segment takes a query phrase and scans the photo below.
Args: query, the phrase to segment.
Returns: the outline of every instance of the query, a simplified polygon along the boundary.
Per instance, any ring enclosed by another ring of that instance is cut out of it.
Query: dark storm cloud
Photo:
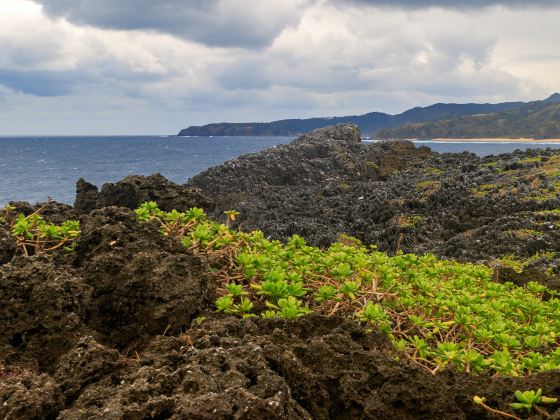
[[[77,84],[85,81],[86,77],[81,73],[70,71],[59,71],[55,72],[49,71],[27,71],[0,69],[0,85],[3,85],[15,91],[42,97],[51,97],[65,95],[71,93]]]
[[[32,0],[42,5],[45,12],[52,17],[63,17],[74,23],[91,25],[104,28],[130,30],[152,30],[177,36],[212,46],[256,48],[269,45],[286,26],[297,23],[303,10],[299,6],[306,2],[299,0],[299,2],[282,0],[246,0],[242,2],[231,0],[59,0]]]

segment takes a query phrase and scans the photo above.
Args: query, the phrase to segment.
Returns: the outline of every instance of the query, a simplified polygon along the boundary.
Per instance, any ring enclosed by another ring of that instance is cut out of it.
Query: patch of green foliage
[[[6,205],[3,209],[0,210],[0,224],[5,224],[10,225],[14,217],[14,212],[16,208],[10,205]]]
[[[538,262],[547,261],[551,261],[556,255],[556,253],[552,251],[549,252],[541,251],[526,258],[522,258],[515,255],[509,254],[495,260],[491,261],[489,265],[495,268],[505,267],[510,268],[519,274],[523,272],[526,268]]]
[[[369,168],[374,171],[378,171],[379,170],[379,166],[376,162],[372,161],[369,161],[366,163]]]
[[[536,156],[534,157],[527,157],[518,161],[521,163],[527,164],[530,163],[536,163],[541,162],[541,156]]]
[[[425,180],[416,183],[416,187],[420,190],[422,198],[424,200],[428,198],[437,191],[439,190],[441,183],[439,180]]]
[[[420,256],[409,254],[387,255],[357,241],[332,244],[327,250],[308,245],[303,238],[295,235],[285,244],[269,240],[259,230],[248,233],[230,230],[226,225],[209,220],[200,209],[192,209],[187,212],[162,212],[155,203],[145,203],[136,211],[140,222],[151,221],[160,225],[163,234],[177,236],[192,252],[206,255],[219,285],[216,311],[242,317],[260,316],[269,317],[298,318],[312,312],[331,315],[342,314],[358,321],[368,328],[377,329],[385,333],[405,358],[433,372],[450,365],[471,373],[489,370],[497,374],[516,376],[527,372],[560,369],[560,352],[557,333],[560,329],[560,301],[555,292],[533,281],[521,288],[510,283],[500,284],[492,280],[493,269],[487,266],[441,260],[430,254]]]
[[[505,232],[506,234],[510,235],[519,239],[528,239],[536,237],[542,235],[542,233],[536,230],[532,229],[518,229],[514,230],[509,230]]]
[[[514,394],[516,402],[508,404],[514,411],[527,411],[528,414],[533,410],[537,411],[544,417],[550,417],[550,414],[540,406],[546,404],[555,404],[559,401],[557,398],[542,396],[542,389],[538,388],[537,392],[533,390],[525,391],[516,390]],[[485,409],[494,414],[505,417],[520,420],[520,418],[512,414],[492,408],[486,404],[486,398],[474,395],[473,400],[474,403],[481,406]]]
[[[416,227],[417,223],[421,222],[424,219],[423,216],[415,214],[400,214],[402,215],[397,215],[395,218],[395,225],[401,228],[409,228],[411,229]]]
[[[12,235],[16,239],[18,248],[27,256],[42,252],[43,253],[48,253],[56,250],[62,248],[66,251],[70,252],[74,250],[76,240],[80,235],[81,231],[79,222],[70,220],[64,222],[60,225],[49,223],[42,218],[40,213],[48,204],[31,214],[27,216],[23,214],[15,214],[15,208],[8,206],[1,211],[1,221],[9,225]]]
[[[424,180],[426,181],[421,181],[416,183],[416,186],[421,189],[431,189],[435,190],[436,189],[440,186],[440,182],[436,180]]]
[[[426,167],[422,169],[422,172],[425,174],[440,175],[444,172],[442,169],[435,167]]]
[[[483,197],[491,194],[492,192],[497,191],[500,189],[500,185],[493,183],[489,183],[485,184],[481,184],[476,188],[472,189],[471,191],[475,196],[479,197]]]
[[[551,210],[546,210],[535,212],[535,214],[542,216],[551,215],[556,216],[560,216],[560,209],[549,209]]]
[[[546,397],[542,395],[542,389],[539,388],[536,392],[532,390],[522,392],[521,390],[516,390],[514,395],[517,401],[516,403],[511,403],[510,406],[515,410],[525,410],[530,413],[534,409],[539,409],[538,405],[545,404],[553,404],[557,402],[557,398]]]

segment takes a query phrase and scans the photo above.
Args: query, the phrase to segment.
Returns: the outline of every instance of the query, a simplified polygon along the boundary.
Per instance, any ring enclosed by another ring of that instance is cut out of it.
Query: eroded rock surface
[[[515,389],[542,389],[545,394],[554,395],[560,385],[560,375],[556,372],[535,374],[523,379],[476,376],[451,370],[435,375],[398,359],[384,335],[364,332],[357,324],[334,317],[309,316],[296,321],[273,319],[211,319],[193,327],[180,337],[152,336],[132,351],[121,354],[87,336],[78,341],[75,347],[59,360],[54,375],[21,373],[0,382],[0,415],[15,419],[18,415],[51,416],[63,419],[110,418],[285,419],[409,418],[430,419],[473,419],[492,418],[491,414],[471,402],[473,395],[484,395],[491,406],[506,409]]]
[[[12,259],[16,252],[16,242],[13,237],[8,226],[4,225],[0,223],[0,265],[4,264],[8,262]]]
[[[84,219],[81,237],[77,243],[76,256],[84,271],[84,282],[93,288],[92,301],[92,318],[90,325],[117,346],[125,346],[136,338],[165,332],[174,333],[190,323],[191,318],[198,310],[205,296],[207,285],[207,267],[201,259],[187,253],[185,248],[176,240],[163,237],[156,226],[148,224],[139,224],[134,213],[117,207],[110,207],[94,211]]]
[[[39,368],[48,370],[59,357],[71,348],[78,337],[88,331],[85,322],[91,300],[92,288],[83,282],[79,275],[70,267],[58,267],[47,257],[35,256],[37,257],[17,257],[12,262],[0,267],[0,294],[2,301],[0,308],[0,322],[2,329],[0,336],[0,344],[1,350],[0,361],[4,359],[11,363],[38,364]]]
[[[159,174],[147,176],[130,176],[117,183],[107,183],[102,186],[101,191],[95,186],[82,179],[78,180],[75,207],[78,212],[89,212],[95,209],[110,206],[116,206],[134,209],[144,202],[149,201],[156,201],[161,209],[168,211],[174,209],[184,211],[192,207],[201,207],[208,211],[214,208],[213,202],[202,194],[198,190],[173,183]]]
[[[121,208],[111,207],[96,211],[83,218],[82,233],[74,255],[36,256],[31,257],[17,256],[11,262],[0,266],[0,318],[2,329],[0,336],[1,361],[34,366],[41,370],[51,371],[59,357],[67,352],[83,335],[92,335],[104,343],[123,348],[143,337],[166,332],[172,334],[188,327],[193,316],[199,311],[207,292],[208,280],[206,263],[198,257],[192,255],[177,241],[163,237],[156,226],[138,223],[133,212]]]
[[[349,192],[359,185],[366,185],[376,194],[376,185],[383,185],[383,179],[427,158],[432,153],[426,148],[415,148],[412,142],[402,141],[368,144],[361,144],[357,127],[353,125],[339,125],[311,132],[286,145],[279,145],[265,151],[240,157],[203,172],[189,180],[187,185],[198,188],[217,202],[217,210],[213,213],[216,218],[223,218],[223,210],[235,209],[241,212],[241,225],[246,229],[260,229],[273,238],[286,239],[293,234],[300,234],[313,244],[324,246],[334,242],[340,233],[353,233],[351,224],[358,215],[359,196]],[[382,190],[378,192],[383,199],[388,195]],[[373,194],[367,192],[367,202]]]

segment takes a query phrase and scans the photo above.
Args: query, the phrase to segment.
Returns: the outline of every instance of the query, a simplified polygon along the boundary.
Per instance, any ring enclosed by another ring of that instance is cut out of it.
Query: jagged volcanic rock
[[[13,238],[9,228],[6,226],[0,223],[0,265],[4,264],[8,262],[12,259],[16,252],[16,242]]]
[[[196,206],[201,207],[208,211],[213,209],[213,202],[202,195],[195,189],[189,188],[173,183],[159,174],[147,176],[130,176],[119,182],[104,184],[100,192],[97,187],[87,182],[82,177],[77,183],[77,190],[75,204],[76,210],[80,212],[89,212],[95,209],[110,206],[116,206],[134,209],[144,202],[149,201],[157,201],[160,208],[168,211],[174,209],[183,211]]]
[[[560,260],[552,255],[560,251],[559,215],[550,212],[560,207],[558,181],[549,178],[547,174],[560,172],[560,152],[551,150],[535,150],[482,158],[471,153],[439,154],[405,141],[370,143],[361,143],[355,126],[342,125],[314,131],[288,144],[238,158],[203,172],[189,180],[187,185],[199,188],[217,202],[214,218],[221,219],[223,210],[236,209],[242,213],[238,221],[244,230],[260,229],[273,239],[287,240],[292,234],[299,234],[315,245],[328,246],[342,233],[353,236],[384,251],[394,252],[398,249],[414,253],[434,252],[440,256],[475,261],[488,261],[510,254],[522,258],[548,253],[548,258],[535,258],[533,265],[559,272]]]

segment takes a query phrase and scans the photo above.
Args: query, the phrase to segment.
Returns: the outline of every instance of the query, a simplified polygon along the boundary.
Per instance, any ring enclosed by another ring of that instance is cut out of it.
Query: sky
[[[187,126],[226,121],[237,122],[361,114],[373,111],[398,113],[415,106],[425,106],[438,102],[493,102],[542,99],[560,89],[560,0],[469,0],[156,0],[0,0],[0,135],[79,135],[173,134]]]

